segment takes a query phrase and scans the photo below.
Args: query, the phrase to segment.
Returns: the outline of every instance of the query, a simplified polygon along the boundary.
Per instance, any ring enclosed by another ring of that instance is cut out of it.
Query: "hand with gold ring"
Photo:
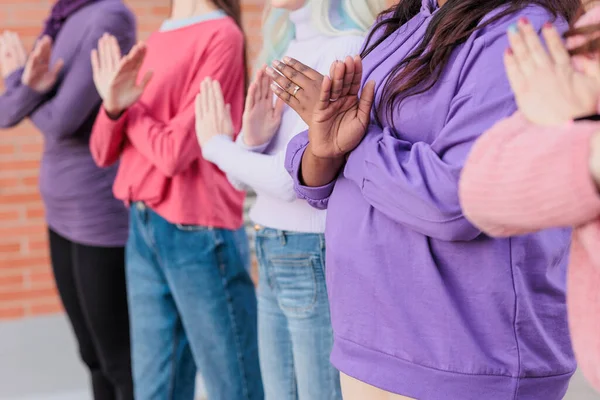
[[[27,55],[23,45],[17,33],[8,31],[5,31],[0,37],[0,71],[3,78],[6,78],[20,68],[24,67],[27,59]]]
[[[319,98],[320,89],[324,77],[320,73],[305,65],[293,59],[285,57],[282,61],[274,61],[271,68],[267,68],[266,72],[272,80],[271,89],[277,96],[295,110],[307,125],[312,117],[312,111]]]
[[[315,71],[294,59],[284,59],[284,62],[275,62],[278,73],[272,70],[271,74],[276,84],[271,86],[274,92],[297,112],[309,126],[310,150],[314,156],[321,158],[342,158],[359,144],[366,132],[370,119],[370,113],[374,97],[375,84],[371,81],[365,84],[359,97],[362,78],[362,61],[360,56],[346,58],[343,62],[337,61],[331,65],[330,76],[323,77]],[[296,85],[303,89],[293,96]]]

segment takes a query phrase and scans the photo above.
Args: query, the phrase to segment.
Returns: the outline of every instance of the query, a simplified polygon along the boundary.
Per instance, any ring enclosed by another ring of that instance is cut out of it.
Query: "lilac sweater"
[[[506,28],[520,17],[526,15],[538,30],[552,17],[540,7],[530,7],[516,15],[505,18],[477,31],[462,45],[457,48],[437,84],[426,93],[406,99],[395,111],[395,124],[382,117],[382,125],[372,122],[364,140],[351,154],[342,174],[334,183],[316,188],[301,186],[298,176],[302,155],[309,138],[304,132],[289,143],[286,165],[296,182],[297,194],[319,208],[328,207],[326,231],[327,249],[327,279],[335,341],[331,362],[344,373],[385,390],[421,400],[562,400],[575,366],[567,325],[565,298],[565,277],[570,230],[558,229],[507,239],[490,239],[465,219],[458,199],[458,181],[462,166],[474,141],[495,122],[513,113],[516,107],[503,67],[502,56],[507,47]],[[365,79],[377,82],[376,104],[380,102],[383,84],[391,69],[421,41],[436,9],[435,0],[423,0],[422,11],[364,59]]]
[[[90,59],[90,53],[104,32],[109,32],[117,37],[122,49],[128,51],[135,42],[135,21],[133,15],[120,0],[102,0],[83,7],[70,16],[61,29],[55,41],[51,64],[61,57],[65,63],[62,75],[55,89],[48,94],[40,94],[21,84],[22,70],[18,70],[5,80],[6,91],[0,97],[0,127],[7,128],[17,124],[28,117],[44,136],[44,145],[40,175],[40,188],[45,205],[47,222],[52,230],[77,243],[98,246],[122,246],[126,242],[128,227],[127,211],[124,205],[113,197],[112,188],[118,165],[105,169],[98,168],[92,159],[88,143],[92,127],[101,102],[93,83]]]

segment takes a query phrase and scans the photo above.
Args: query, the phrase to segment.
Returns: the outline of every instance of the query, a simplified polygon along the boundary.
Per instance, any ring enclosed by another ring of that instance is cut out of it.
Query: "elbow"
[[[10,113],[0,113],[0,128],[2,129],[6,129],[11,128],[16,126],[25,118],[18,115]]]

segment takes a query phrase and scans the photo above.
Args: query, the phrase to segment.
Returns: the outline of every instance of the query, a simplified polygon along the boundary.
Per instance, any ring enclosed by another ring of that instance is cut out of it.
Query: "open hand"
[[[126,56],[122,57],[118,42],[114,36],[106,34],[100,38],[97,49],[92,50],[91,58],[94,82],[97,90],[103,101],[103,105],[107,113],[113,117],[117,117],[138,100],[152,77],[152,72],[148,71],[138,84],[137,79],[146,54],[146,46],[142,43],[136,44]]]
[[[243,117],[243,127],[242,129],[244,142],[248,146],[259,146],[268,142],[275,134],[280,125],[283,111],[285,104],[279,97],[273,105],[273,93],[270,89],[271,78],[266,74],[266,68],[263,68],[258,71],[255,79],[249,86]]]
[[[373,81],[366,83],[359,98],[358,94],[361,86],[362,72],[362,60],[358,56],[346,58],[344,62],[337,61],[332,64],[329,76],[320,78],[320,74],[296,60],[290,59],[273,64],[284,76],[274,76],[275,83],[271,87],[275,94],[294,109],[309,124],[309,147],[313,155],[320,158],[342,158],[359,144],[366,132],[370,119],[371,107],[374,99],[375,85]]]
[[[26,52],[22,43],[17,33],[6,31],[0,36],[0,72],[3,78],[7,77],[17,70],[25,65],[27,58]]]
[[[196,98],[195,104],[196,122],[196,134],[200,147],[204,146],[209,140],[218,135],[225,135],[233,139],[234,131],[230,110],[230,106],[225,104],[220,84],[216,81],[207,78],[200,84],[200,91]]]
[[[64,63],[62,59],[57,60],[51,68],[50,61],[53,43],[51,37],[45,36],[36,42],[34,49],[27,60],[21,80],[24,85],[28,86],[35,91],[40,93],[44,93],[52,89],[56,83],[60,72]]]
[[[582,71],[575,70],[570,56],[555,28],[551,24],[544,25],[543,34],[548,49],[548,53],[544,48],[536,32],[528,22],[520,21],[517,26],[510,27],[508,36],[511,47],[506,53],[504,60],[508,78],[515,95],[515,99],[520,111],[532,122],[540,125],[551,126],[563,123],[572,119],[596,113],[600,91],[600,62],[598,58],[588,59],[581,57],[577,60]]]

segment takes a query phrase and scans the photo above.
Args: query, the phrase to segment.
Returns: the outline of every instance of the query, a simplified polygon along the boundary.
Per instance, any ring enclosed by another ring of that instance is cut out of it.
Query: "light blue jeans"
[[[259,353],[266,400],[337,400],[342,398],[338,372],[329,362],[333,340],[325,278],[325,243],[323,234],[309,234],[281,231],[262,227],[256,234],[256,249],[259,266],[258,310],[259,320]]]
[[[264,398],[258,358],[256,297],[253,284],[248,273],[249,253],[247,238],[243,229],[234,231],[196,226],[178,226],[170,223],[141,203],[131,206],[129,239],[127,245],[126,262],[128,298],[130,310],[133,375],[136,400],[193,400],[195,389],[196,364],[203,378],[210,400],[260,400]]]

